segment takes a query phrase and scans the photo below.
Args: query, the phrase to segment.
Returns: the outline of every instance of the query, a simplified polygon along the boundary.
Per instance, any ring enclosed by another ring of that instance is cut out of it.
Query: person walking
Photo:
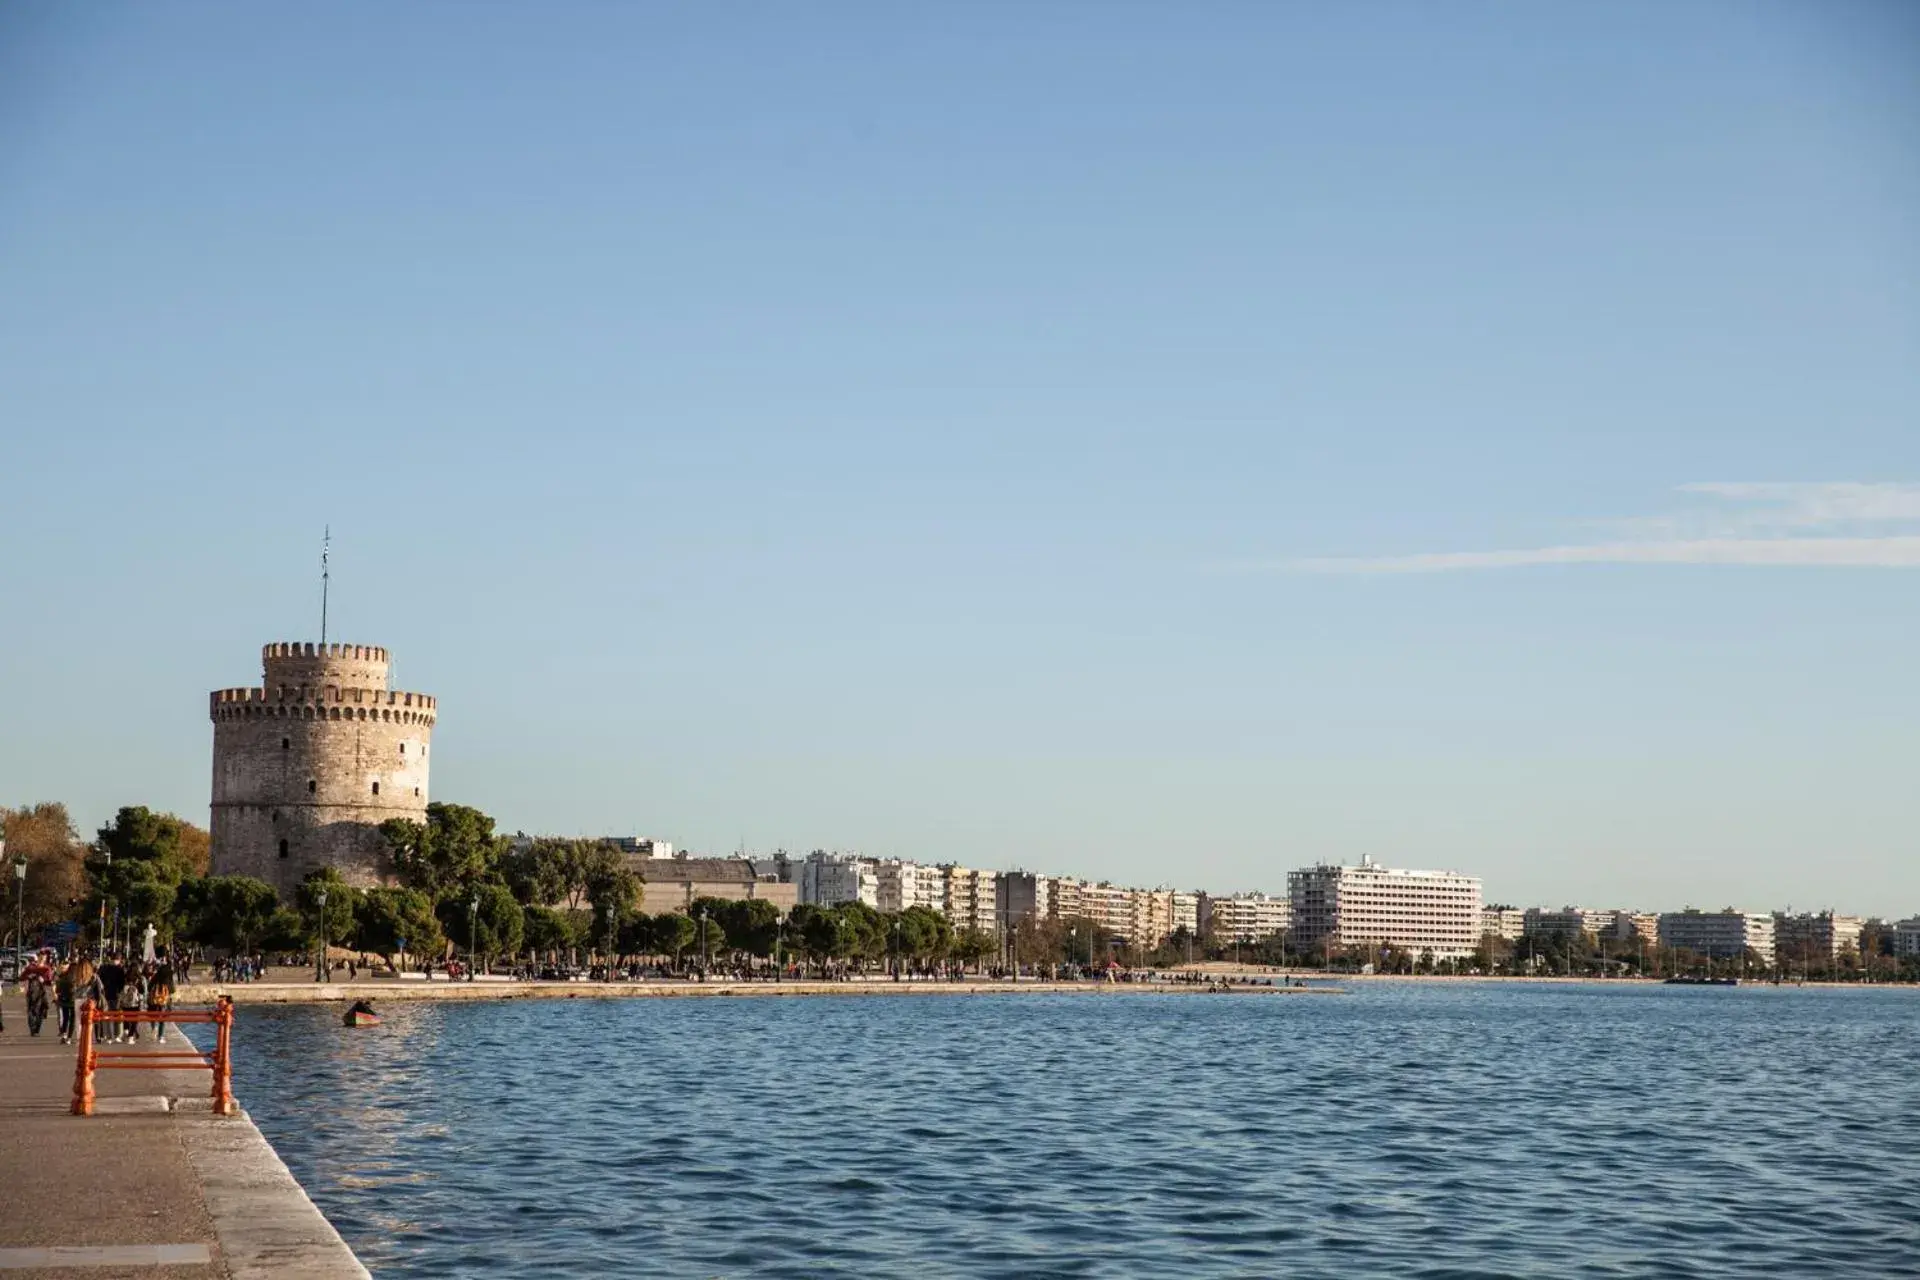
[[[111,1012],[118,1008],[120,996],[126,984],[127,972],[117,953],[109,952],[97,972],[101,993],[101,998],[96,1009],[96,1022],[101,1024],[96,1031],[96,1039],[101,1040],[117,1038],[118,1023],[111,1018]],[[103,1021],[100,1016],[103,1012],[108,1016]]]
[[[93,964],[82,956],[75,956],[61,972],[56,981],[56,996],[61,1044],[72,1044],[78,1035],[78,1007],[90,1001],[98,1008],[102,1001],[103,993]]]
[[[55,976],[46,952],[38,952],[23,972],[29,1033],[33,1038],[39,1035],[50,1005],[51,992]]]
[[[174,985],[174,972],[172,966],[163,960],[157,966],[148,984],[146,1006],[149,1012],[166,1013],[170,1008]],[[165,1022],[155,1022],[155,1043],[165,1043]]]
[[[120,1012],[140,1012],[146,1007],[147,985],[144,973],[138,965],[131,965],[129,969],[118,1000],[114,1003]],[[127,1020],[119,1023],[118,1034],[113,1038],[120,1042],[137,1043],[139,1036],[139,1021]]]

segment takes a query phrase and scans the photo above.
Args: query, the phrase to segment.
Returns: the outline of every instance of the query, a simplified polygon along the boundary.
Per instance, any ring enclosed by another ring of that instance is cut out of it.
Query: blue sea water
[[[1049,1276],[1796,1277],[1920,1274],[1920,991],[1373,983],[1344,996],[1047,996],[390,1003],[380,1029],[346,1031],[335,1007],[241,1008],[235,1034],[237,1095],[310,1193],[377,1277],[1045,1277]]]

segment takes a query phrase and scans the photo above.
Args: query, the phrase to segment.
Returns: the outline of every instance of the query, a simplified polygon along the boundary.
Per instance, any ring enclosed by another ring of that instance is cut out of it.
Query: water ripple
[[[373,1271],[381,1277],[724,1276],[1098,1277],[1358,1274],[1444,1280],[1506,1276],[1643,1277],[1913,1274],[1920,1251],[1920,1089],[1909,1066],[1920,1043],[1920,996],[1913,992],[1376,984],[1343,999],[1078,998],[551,1001],[390,1005],[378,1031],[346,1031],[328,1008],[244,1008],[236,1032],[237,1092],[288,1164]]]

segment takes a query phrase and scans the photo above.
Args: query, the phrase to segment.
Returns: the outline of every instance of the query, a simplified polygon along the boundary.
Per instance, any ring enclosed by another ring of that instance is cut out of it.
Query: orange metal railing
[[[234,1115],[237,1109],[231,1090],[230,1063],[230,1036],[233,1014],[232,999],[222,995],[212,1009],[180,1009],[160,1011],[95,1011],[93,1001],[84,1002],[79,1009],[77,1058],[71,1113],[77,1116],[93,1116],[95,1102],[94,1071],[106,1069],[150,1069],[163,1070],[208,1069],[212,1072],[211,1107],[216,1115]],[[99,1050],[94,1038],[95,1023],[212,1023],[216,1028],[215,1046],[210,1056],[193,1049],[190,1043],[184,1051]]]

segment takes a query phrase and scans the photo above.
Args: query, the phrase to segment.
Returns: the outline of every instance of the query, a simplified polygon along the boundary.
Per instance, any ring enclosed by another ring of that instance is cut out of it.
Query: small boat
[[[343,1025],[350,1028],[376,1026],[380,1024],[382,1018],[364,1001],[357,1001],[347,1011],[343,1018]]]

